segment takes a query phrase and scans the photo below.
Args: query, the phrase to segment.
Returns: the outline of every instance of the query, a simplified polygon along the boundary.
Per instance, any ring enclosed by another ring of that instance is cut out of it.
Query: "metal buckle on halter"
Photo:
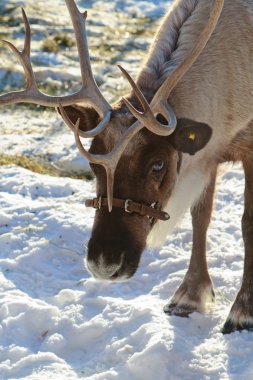
[[[100,197],[93,199],[93,207],[98,210],[100,210],[102,206],[102,198],[100,195]],[[95,201],[97,201],[97,204],[95,204]]]
[[[102,198],[100,195],[98,202],[98,209],[100,210],[102,206]]]
[[[153,217],[151,217],[147,215],[147,217],[151,225],[153,224],[155,218]],[[155,207],[157,204],[157,202],[153,202],[149,207],[153,208],[154,210],[155,208]]]
[[[124,209],[126,210],[124,211],[131,214],[133,212],[128,210],[129,204],[133,201],[131,199],[127,199],[125,202]]]

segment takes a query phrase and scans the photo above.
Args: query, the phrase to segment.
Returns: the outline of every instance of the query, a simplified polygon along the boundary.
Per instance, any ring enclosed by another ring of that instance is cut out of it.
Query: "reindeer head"
[[[180,169],[182,152],[193,154],[205,146],[211,135],[211,130],[206,124],[193,122],[185,119],[178,119],[176,129],[168,136],[160,136],[150,131],[146,128],[140,130],[122,152],[112,177],[108,176],[105,168],[96,162],[97,157],[105,157],[122,148],[121,142],[125,141],[125,135],[133,125],[138,126],[136,120],[123,102],[119,102],[112,110],[110,122],[103,132],[94,137],[89,152],[85,152],[78,135],[83,135],[84,128],[89,130],[99,122],[99,115],[89,108],[75,107],[61,107],[60,111],[63,117],[70,127],[74,129],[74,125],[78,123],[82,129],[76,132],[77,143],[82,154],[92,160],[91,167],[96,179],[96,188],[97,198],[86,201],[86,205],[96,208],[95,219],[86,257],[88,269],[95,277],[110,280],[119,280],[132,276],[136,270],[149,233],[158,219],[165,221],[169,219],[169,215],[162,211],[170,196],[176,182]],[[108,183],[113,178],[115,184]],[[137,99],[129,97],[133,102]],[[111,209],[107,207],[109,202]]]
[[[211,129],[205,124],[177,118],[167,100],[170,93],[204,48],[218,20],[223,4],[223,0],[216,0],[209,19],[193,50],[166,80],[153,96],[149,104],[138,85],[122,67],[120,69],[132,87],[132,93],[112,107],[105,100],[97,87],[92,74],[89,58],[84,21],[87,15],[79,12],[73,0],[66,0],[75,31],[80,60],[83,86],[79,92],[65,97],[51,97],[40,92],[37,87],[30,60],[30,26],[23,10],[23,15],[26,28],[26,36],[24,49],[21,53],[10,42],[6,42],[16,54],[24,68],[27,79],[27,90],[1,95],[0,104],[7,104],[21,102],[30,102],[50,106],[57,106],[65,122],[75,134],[76,143],[82,155],[89,160],[97,181],[97,198],[85,203],[97,209],[91,238],[88,245],[87,266],[90,272],[97,278],[111,280],[120,280],[132,276],[136,270],[149,233],[158,219],[169,220],[169,215],[162,211],[172,192],[179,173],[182,153],[193,154],[205,146],[211,135]],[[79,137],[93,138],[90,150],[86,152]],[[89,105],[84,107],[73,105],[77,103]],[[143,110],[137,110],[139,102]]]

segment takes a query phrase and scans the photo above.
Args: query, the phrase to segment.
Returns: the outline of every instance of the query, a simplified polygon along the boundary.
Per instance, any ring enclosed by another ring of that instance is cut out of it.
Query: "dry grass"
[[[92,173],[88,172],[78,174],[78,173],[63,171],[59,170],[50,162],[46,161],[41,158],[37,160],[33,158],[27,156],[19,155],[0,155],[0,166],[9,165],[16,165],[24,168],[36,173],[58,177],[68,177],[76,179],[84,179],[89,180],[93,179]]]
[[[74,46],[75,46],[75,41],[68,33],[64,32],[60,33],[60,32],[54,36],[45,38],[43,42],[41,47],[43,52],[51,52],[58,53],[63,47],[63,49],[70,48]]]

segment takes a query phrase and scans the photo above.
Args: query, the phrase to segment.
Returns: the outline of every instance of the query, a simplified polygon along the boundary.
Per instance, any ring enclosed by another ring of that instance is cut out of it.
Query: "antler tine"
[[[30,58],[30,54],[31,34],[30,25],[24,9],[22,7],[22,14],[25,27],[25,38],[24,47],[22,51],[19,51],[11,42],[7,40],[3,40],[3,42],[7,44],[11,50],[15,53],[24,69],[27,85],[27,89],[29,89],[33,87],[36,87],[36,83],[35,78],[32,67]]]
[[[139,88],[130,75],[121,65],[118,65],[118,67],[121,71],[130,84],[132,88],[134,93],[140,102],[143,108],[143,110],[144,112],[148,110],[149,109],[149,105],[146,99]],[[134,107],[132,108],[139,113]]]
[[[109,212],[113,211],[112,210],[113,202],[113,197],[114,179],[115,169],[114,167],[110,168],[111,167],[105,167],[107,179],[107,190],[108,208]]]
[[[31,39],[31,31],[29,22],[26,14],[24,8],[21,8],[22,12],[23,19],[25,27],[25,40],[23,52],[29,57],[30,57]]]
[[[80,139],[80,132],[79,127],[80,123],[80,119],[78,119],[75,125],[71,122],[66,113],[61,105],[60,106],[64,121],[69,125],[71,129],[74,128],[75,141],[81,155],[83,156],[90,162],[101,165],[103,166],[106,172],[107,180],[107,189],[108,209],[110,213],[112,211],[113,199],[114,176],[115,170],[121,153],[120,151],[118,155],[118,159],[116,158],[117,152],[113,155],[110,153],[104,156],[100,155],[95,155],[88,152],[83,146]]]
[[[152,132],[161,136],[167,136],[171,134],[175,130],[177,122],[176,117],[172,109],[168,106],[160,108],[160,112],[169,122],[165,125],[157,121],[156,117],[158,113],[154,113],[151,108],[143,94],[138,86],[134,81],[128,72],[120,66],[118,66],[131,85],[134,93],[137,97],[141,103],[144,110],[144,112],[139,112],[125,97],[123,100],[130,111],[143,125]]]
[[[97,155],[93,155],[90,153],[86,151],[81,142],[80,137],[80,132],[79,128],[80,120],[78,119],[76,124],[75,127],[75,132],[74,130],[76,144],[79,150],[80,154],[93,163],[98,164],[103,166],[106,172],[107,180],[107,189],[108,209],[110,213],[112,210],[113,198],[114,176],[115,171],[118,161],[113,160],[111,154],[110,154],[103,156]]]
[[[83,13],[80,12],[77,7],[74,0],[65,0],[71,17],[73,26],[75,31],[76,40],[80,61],[81,74],[83,85],[85,89],[85,100],[91,104],[98,112],[103,118],[111,110],[111,106],[105,99],[98,88],[93,76],[90,61],[88,45],[87,41],[85,24],[87,16],[87,11]]]

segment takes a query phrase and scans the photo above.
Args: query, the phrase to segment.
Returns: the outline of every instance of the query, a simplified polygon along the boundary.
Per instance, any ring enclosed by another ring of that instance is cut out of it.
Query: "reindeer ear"
[[[212,130],[207,124],[203,123],[196,122],[192,120],[188,119],[178,119],[177,126],[173,133],[170,137],[170,141],[173,147],[177,150],[184,153],[190,153],[188,154],[193,155],[198,151],[205,147],[209,140],[212,134]]]
[[[94,129],[99,123],[99,116],[97,112],[91,107],[83,107],[75,105],[71,106],[65,106],[64,109],[72,123],[76,124],[77,120],[80,119],[80,130],[84,131],[88,131]],[[57,108],[58,113],[61,114],[61,112],[59,108]]]

